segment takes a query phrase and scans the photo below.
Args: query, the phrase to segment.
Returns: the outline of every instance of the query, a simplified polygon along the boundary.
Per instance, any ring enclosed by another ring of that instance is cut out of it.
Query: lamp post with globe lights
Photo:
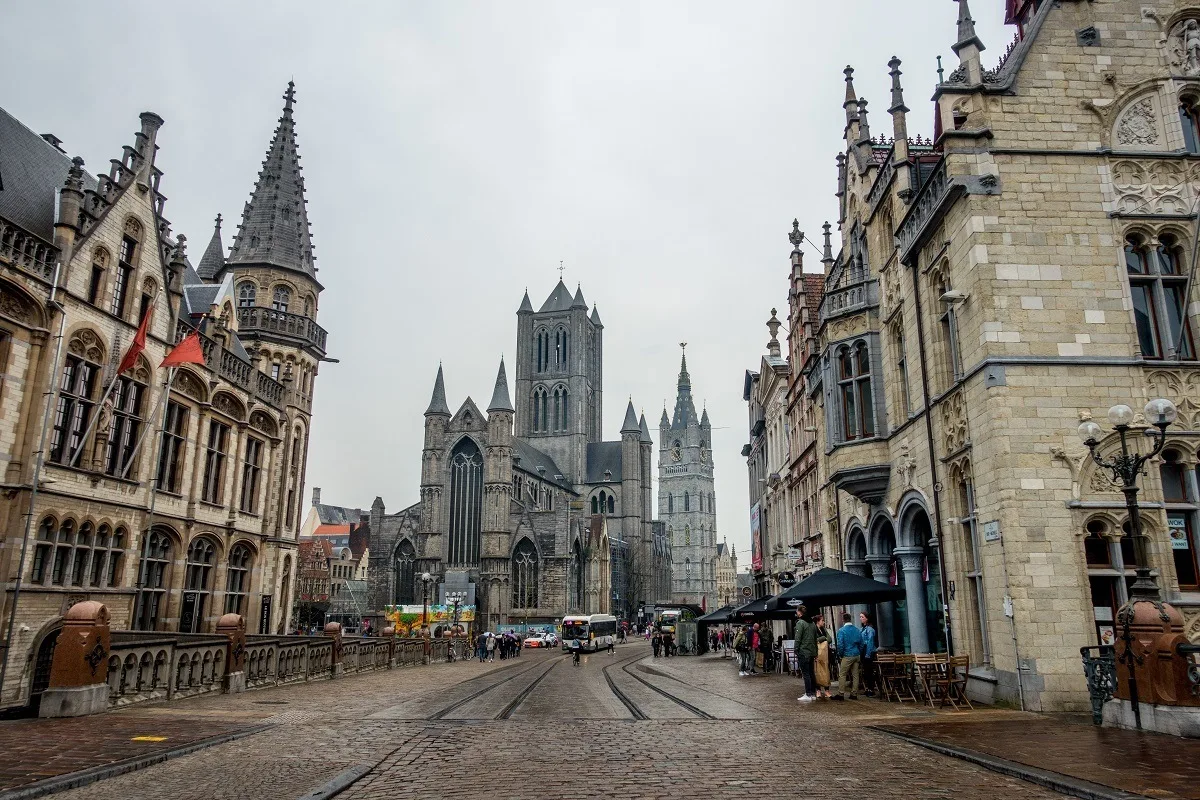
[[[423,602],[422,623],[424,643],[425,660],[427,664],[429,660],[431,646],[430,641],[430,630],[428,622],[428,609],[429,593],[430,587],[434,580],[434,576],[427,572],[423,572],[420,577],[423,585]]]
[[[1177,409],[1171,401],[1159,398],[1148,402],[1143,410],[1146,420],[1157,432],[1145,432],[1152,440],[1152,449],[1145,454],[1130,448],[1130,435],[1135,419],[1134,411],[1128,405],[1118,404],[1109,409],[1108,418],[1119,438],[1121,452],[1105,457],[1099,451],[1099,442],[1107,434],[1100,425],[1090,419],[1081,423],[1078,430],[1096,465],[1109,472],[1125,497],[1129,518],[1129,533],[1132,538],[1136,563],[1136,577],[1128,600],[1117,613],[1117,620],[1121,627],[1121,637],[1124,647],[1117,660],[1127,667],[1131,704],[1137,727],[1141,728],[1135,667],[1143,662],[1144,658],[1135,653],[1131,628],[1138,603],[1152,603],[1162,612],[1159,591],[1150,570],[1147,548],[1137,500],[1138,491],[1137,478],[1142,472],[1145,464],[1160,453],[1165,445],[1167,428],[1177,419]]]

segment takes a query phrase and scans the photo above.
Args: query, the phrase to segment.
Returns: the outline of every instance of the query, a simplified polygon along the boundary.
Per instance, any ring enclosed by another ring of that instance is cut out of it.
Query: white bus
[[[564,617],[562,624],[562,647],[564,652],[571,652],[574,640],[578,640],[583,651],[592,652],[607,648],[616,642],[617,621],[614,616],[601,614],[577,615]]]

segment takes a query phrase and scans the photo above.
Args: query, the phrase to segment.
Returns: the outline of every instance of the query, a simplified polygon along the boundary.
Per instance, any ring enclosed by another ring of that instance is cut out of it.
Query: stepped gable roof
[[[4,186],[0,194],[0,216],[48,243],[53,243],[54,233],[56,190],[63,186],[73,165],[70,157],[0,107],[0,185]],[[84,170],[82,177],[84,191],[97,189],[97,179]]]
[[[305,274],[316,281],[316,269],[306,204],[304,181],[301,170],[293,116],[295,97],[294,83],[289,82],[284,98],[285,104],[250,199],[244,207],[242,218],[228,260],[228,265],[255,264],[269,265]]]
[[[586,449],[586,473],[585,482],[589,484],[598,484],[607,482],[618,483],[622,480],[622,443],[618,441],[588,443]]]

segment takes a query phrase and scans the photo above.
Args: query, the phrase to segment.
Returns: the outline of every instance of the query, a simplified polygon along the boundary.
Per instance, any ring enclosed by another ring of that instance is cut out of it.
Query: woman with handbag
[[[815,618],[817,645],[817,656],[814,662],[814,674],[816,685],[816,698],[832,699],[830,690],[831,684],[832,660],[836,652],[836,637],[826,624],[823,614],[817,614]]]

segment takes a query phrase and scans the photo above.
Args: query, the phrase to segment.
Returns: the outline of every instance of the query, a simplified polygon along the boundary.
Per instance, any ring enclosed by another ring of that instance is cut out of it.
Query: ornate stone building
[[[286,630],[296,578],[296,538],[315,375],[324,353],[326,333],[316,322],[318,292],[294,130],[293,90],[289,83],[284,108],[228,261],[224,256],[219,227],[195,269],[187,257],[185,236],[172,237],[156,159],[163,120],[149,111],[106,175],[92,175],[60,149],[56,137],[40,137],[0,110],[0,364],[0,457],[5,465],[5,490],[0,499],[0,571],[8,588],[3,598],[6,644],[0,705],[23,703],[41,692],[65,611],[79,600],[98,600],[108,607],[114,629],[210,632],[223,612],[241,613],[254,633]],[[157,368],[169,349],[191,331],[198,331],[205,363],[179,367],[165,399],[167,370]],[[152,314],[144,351],[131,368],[117,375],[118,364],[146,313]]]
[[[878,626],[884,643],[918,652],[949,649],[972,656],[970,691],[1048,711],[1089,707],[1078,650],[1112,633],[1112,612],[1126,597],[1134,555],[1123,498],[1089,460],[1075,433],[1081,419],[1104,418],[1108,407],[1166,396],[1181,408],[1168,445],[1145,475],[1141,498],[1151,566],[1168,599],[1182,609],[1191,638],[1200,638],[1200,585],[1196,434],[1200,431],[1194,267],[1200,133],[1200,5],[1185,2],[1011,0],[1007,20],[1018,33],[995,67],[986,68],[967,2],[958,3],[957,66],[934,87],[933,140],[911,139],[898,59],[891,59],[891,138],[874,137],[847,67],[844,152],[838,156],[840,253],[827,248],[824,296],[819,311],[819,356],[805,367],[806,388],[823,413],[820,437],[832,492],[822,499],[830,520],[826,533],[845,568],[905,586],[906,600],[884,609]]]
[[[628,599],[642,597],[650,579],[651,545],[650,473],[653,443],[644,420],[629,402],[618,441],[601,441],[603,326],[595,308],[590,312],[580,289],[573,296],[561,280],[536,313],[526,292],[518,312],[515,406],[510,397],[505,365],[502,361],[486,412],[469,397],[452,414],[440,367],[426,414],[420,502],[395,515],[385,515],[382,500],[376,499],[370,516],[372,608],[378,610],[387,604],[421,602],[416,577],[428,571],[440,581],[472,585],[480,622],[489,627],[518,622],[550,623],[570,612],[633,614],[636,609]],[[613,568],[614,552],[623,562]]]
[[[716,563],[717,558],[715,497],[711,425],[706,409],[697,417],[691,390],[691,382],[684,353],[677,382],[677,395],[673,416],[668,419],[665,407],[660,422],[659,483],[659,519],[666,524],[672,552],[672,602],[700,605],[711,610],[717,607]]]
[[[717,601],[718,607],[734,604],[737,600],[736,593],[737,558],[735,547],[731,548],[726,541],[722,541],[717,547]]]

